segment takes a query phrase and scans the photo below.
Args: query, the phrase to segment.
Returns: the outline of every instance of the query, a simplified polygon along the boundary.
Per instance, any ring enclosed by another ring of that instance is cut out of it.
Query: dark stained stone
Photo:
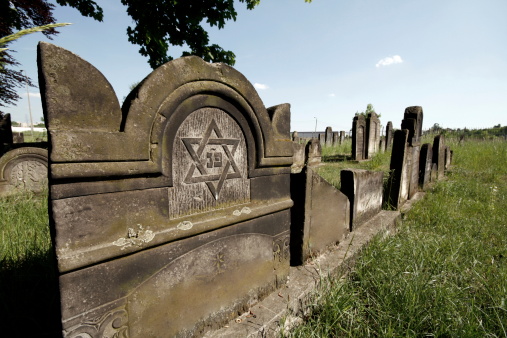
[[[419,168],[420,146],[409,146],[407,150],[408,154],[407,161],[408,159],[407,168],[410,172],[410,180],[408,198],[412,199],[419,189]]]
[[[402,121],[402,129],[410,129],[409,137],[409,141],[410,145],[415,146],[420,144],[422,135],[423,115],[423,110],[421,106],[412,106],[406,108],[404,114],[404,119],[414,119],[415,121],[413,130],[410,128],[404,126]]]
[[[445,145],[444,136],[442,135],[438,135],[434,137],[433,148],[433,163],[437,164],[437,179],[439,180],[443,178],[444,177],[445,165]]]
[[[50,44],[40,43],[39,48],[39,74],[45,119],[50,135],[50,216],[59,277],[63,335],[70,337],[119,337],[202,336],[205,331],[220,326],[284,283],[289,273],[290,191],[290,167],[293,162],[293,143],[290,136],[290,108],[288,104],[265,108],[253,86],[239,72],[223,64],[209,64],[196,57],[185,57],[165,64],[152,72],[127,98],[121,110],[113,90],[105,78],[91,65],[72,53]]]
[[[387,186],[384,192],[384,203],[387,208],[392,208],[396,210],[400,208],[408,198],[410,179],[410,171],[407,164],[409,155],[407,142],[408,136],[408,130],[404,129],[402,130],[396,130],[394,134],[392,151],[390,165],[390,173]]]
[[[419,186],[424,192],[428,187],[431,180],[432,162],[432,147],[430,143],[426,143],[421,146],[419,165]]]
[[[350,202],[350,230],[352,231],[378,213],[379,213],[382,207],[383,189],[383,172],[377,172],[358,169],[341,170],[341,190],[348,198]]]
[[[360,115],[356,115],[353,120],[352,133],[352,160],[361,160],[366,159],[366,122],[364,116]]]
[[[313,169],[306,167],[306,172],[291,175],[291,194],[294,201],[294,206],[291,210],[291,265],[298,265],[332,245],[339,243],[349,232],[350,203],[346,196],[316,173]]]
[[[340,131],[340,139],[339,143],[342,144],[343,144],[343,143],[345,139],[345,131]]]
[[[416,133],[417,123],[416,119],[410,118],[405,118],[404,120],[403,118],[401,125],[401,129],[407,129],[409,132],[408,141],[410,146],[414,146],[418,145],[417,141]]]
[[[0,156],[6,152],[10,149],[13,143],[13,137],[11,125],[11,121],[10,114],[5,114],[4,116],[0,115]]]

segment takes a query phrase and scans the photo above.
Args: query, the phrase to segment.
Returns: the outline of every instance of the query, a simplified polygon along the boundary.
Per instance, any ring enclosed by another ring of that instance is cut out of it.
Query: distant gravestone
[[[407,169],[410,173],[410,179],[408,197],[411,200],[418,191],[419,185],[419,168],[420,146],[409,146],[407,149]]]
[[[445,151],[444,136],[442,135],[438,135],[434,137],[433,146],[433,161],[437,166],[437,179],[439,180],[443,178],[444,177],[445,165]]]
[[[325,142],[326,146],[332,146],[333,142],[333,132],[331,127],[329,126],[327,126],[325,132]]]
[[[318,141],[320,142],[321,146],[325,145],[325,134],[319,133],[318,136]]]
[[[384,203],[390,208],[399,209],[408,198],[409,187],[410,183],[410,171],[407,165],[409,153],[407,144],[408,134],[408,130],[405,129],[399,130],[394,131],[393,144],[390,165],[390,173],[387,185],[384,194]]]
[[[426,143],[421,146],[419,165],[419,184],[422,190],[424,191],[428,189],[429,184],[431,180],[432,162],[432,147],[430,143]]]
[[[409,141],[410,145],[415,146],[420,144],[422,133],[423,115],[423,111],[421,106],[412,106],[406,108],[404,114],[404,120],[414,119],[414,123],[410,122],[410,125],[404,126],[402,121],[402,129],[409,129],[410,133],[409,134]]]
[[[287,104],[266,109],[253,86],[239,72],[221,63],[209,64],[194,56],[177,59],[154,70],[127,98],[121,110],[114,91],[103,75],[90,64],[68,51],[48,43],[39,43],[39,76],[45,117],[51,142],[50,213],[59,279],[63,335],[67,337],[145,337],[201,336],[205,330],[220,326],[285,282],[289,272],[290,190],[290,167],[294,153],[289,130],[290,112]]]
[[[383,189],[383,172],[377,172],[358,169],[346,169],[341,171],[341,191],[349,198],[350,204],[350,230],[352,231],[375,215],[379,213],[382,207]]]
[[[336,146],[340,144],[339,133],[340,132],[333,132],[333,138],[332,142],[333,146]]]
[[[451,162],[451,151],[449,146],[445,146],[445,170],[448,170],[450,168]]]
[[[346,196],[320,176],[311,167],[306,167],[306,172],[291,176],[291,191],[294,202],[294,206],[291,210],[291,264],[298,265],[321,252],[330,246],[338,244],[349,232],[350,203]]]
[[[385,151],[385,138],[383,136],[380,138],[379,147],[379,151],[380,153],[384,153]]]
[[[13,132],[13,143],[16,144],[24,143],[24,134],[21,132]]]
[[[365,158],[371,159],[377,152],[378,154],[378,149],[380,141],[380,121],[376,113],[372,112],[373,113],[369,113],[366,119],[366,154]]]
[[[294,142],[292,143],[294,151],[293,158],[293,163],[291,167],[291,173],[296,173],[301,172],[302,168],[304,167],[306,163],[305,154],[305,144],[302,144]]]
[[[292,135],[292,138],[293,142],[300,143],[300,138],[297,131],[294,131]]]
[[[320,165],[321,163],[322,153],[322,149],[320,141],[314,138],[311,139],[311,140],[307,142],[305,149],[305,155],[308,167],[309,166],[313,166]]]
[[[393,134],[393,130],[392,123],[393,122],[389,121],[386,126],[386,138],[385,147],[386,151],[388,149],[392,146]]]
[[[343,144],[343,143],[345,139],[345,131],[340,131],[340,134],[339,139],[340,139],[339,143],[342,144]]]
[[[352,133],[352,160],[362,160],[366,158],[366,140],[365,142],[366,136],[366,122],[364,116],[360,115],[356,115],[353,120]]]

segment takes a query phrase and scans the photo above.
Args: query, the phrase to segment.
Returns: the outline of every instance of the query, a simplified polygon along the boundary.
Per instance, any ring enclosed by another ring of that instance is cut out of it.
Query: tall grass
[[[54,265],[51,240],[48,225],[47,194],[37,195],[29,193],[20,193],[6,197],[0,198],[0,317],[4,324],[2,331],[8,337],[44,336],[53,337],[59,335],[59,303],[56,276]]]
[[[454,166],[448,174],[448,180],[439,182],[434,189],[407,214],[397,235],[390,237],[378,236],[365,248],[353,270],[342,280],[330,280],[313,307],[313,314],[299,327],[289,334],[296,337],[401,337],[441,336],[446,337],[507,337],[507,142],[466,142],[461,146],[454,145]]]

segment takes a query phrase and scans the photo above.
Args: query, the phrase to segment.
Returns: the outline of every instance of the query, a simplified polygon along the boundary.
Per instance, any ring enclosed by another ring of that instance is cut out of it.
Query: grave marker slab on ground
[[[444,177],[445,165],[445,151],[444,136],[442,135],[438,135],[434,137],[433,148],[433,161],[437,166],[437,175],[436,179],[440,180]]]
[[[419,185],[423,191],[427,190],[429,184],[431,180],[432,162],[432,147],[430,143],[426,143],[421,146],[421,149],[419,163]]]
[[[385,147],[386,151],[388,149],[392,146],[393,134],[393,130],[392,123],[393,122],[389,121],[386,126],[386,140]]]
[[[373,113],[369,113],[366,119],[366,154],[365,158],[371,159],[376,153],[380,150],[378,149],[380,141],[380,121],[376,113],[372,112]]]
[[[266,109],[254,88],[239,72],[223,64],[209,64],[196,57],[186,57],[167,63],[155,70],[129,95],[121,109],[114,92],[104,76],[90,64],[70,52],[51,44],[41,43],[39,47],[39,75],[45,117],[51,137],[50,170],[50,215],[53,231],[59,278],[63,334],[69,337],[129,336],[133,337],[196,336],[225,322],[271,291],[283,284],[289,272],[290,178],[293,150],[289,129],[290,112],[287,104]]]
[[[366,121],[363,115],[358,115],[353,118],[352,135],[352,160],[362,160],[366,158]]]
[[[384,194],[384,203],[388,206],[398,210],[408,198],[410,179],[407,163],[408,162],[407,158],[409,155],[407,141],[409,132],[406,128],[402,130],[397,130],[394,132],[392,152],[390,166],[390,174]]]

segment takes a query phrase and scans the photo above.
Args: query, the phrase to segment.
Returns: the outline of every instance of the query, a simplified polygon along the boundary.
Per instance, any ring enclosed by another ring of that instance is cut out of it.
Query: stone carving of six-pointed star
[[[217,201],[220,192],[226,179],[241,178],[241,174],[233,157],[241,139],[224,138],[214,118],[201,138],[181,138],[193,161],[183,182],[188,184],[192,183],[205,182],[213,196]],[[206,146],[221,146],[227,158],[223,161],[221,152],[208,152],[202,158]],[[218,173],[208,171],[209,168],[218,168]],[[218,138],[211,138],[213,131]],[[196,167],[200,175],[194,175]],[[193,145],[199,145],[195,149]],[[228,171],[232,168],[232,172]]]

